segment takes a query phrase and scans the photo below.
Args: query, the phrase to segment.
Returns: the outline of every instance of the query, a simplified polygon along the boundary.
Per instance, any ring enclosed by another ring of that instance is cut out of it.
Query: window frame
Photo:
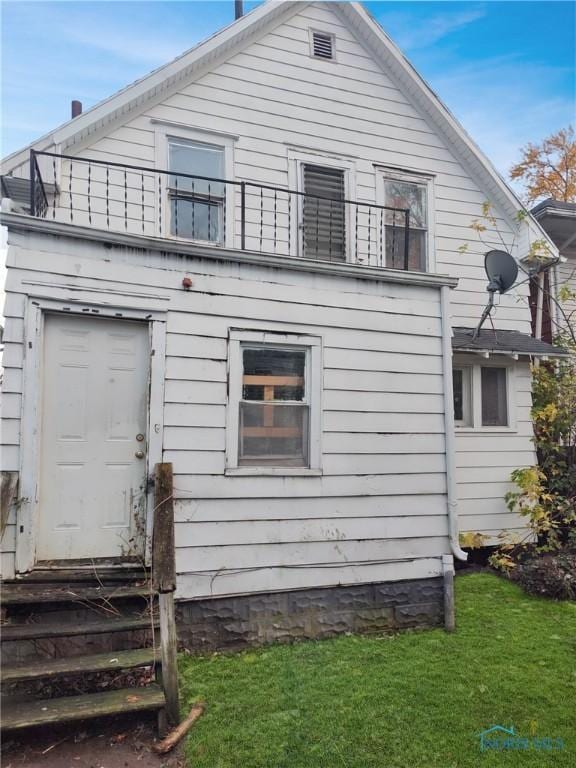
[[[453,363],[453,371],[458,370],[462,371],[462,382],[463,420],[457,420],[454,413],[454,422],[456,427],[472,428],[474,416],[473,408],[474,406],[473,397],[473,367],[470,365]]]
[[[323,166],[327,168],[338,169],[344,171],[344,200],[356,200],[356,165],[354,159],[296,149],[288,149],[288,188],[304,194],[304,165],[310,165]],[[292,255],[304,258],[303,223],[303,195],[297,195],[296,216],[292,216],[291,229]],[[345,210],[346,235],[345,250],[345,261],[331,263],[356,263],[356,254],[352,252],[352,241],[353,221],[352,206],[346,205]]]
[[[175,123],[152,120],[155,133],[155,169],[169,171],[169,146],[170,140],[207,145],[223,150],[224,179],[228,181],[234,181],[234,148],[238,137],[230,134],[207,131]],[[224,238],[218,242],[196,239],[191,239],[173,234],[171,228],[169,185],[170,174],[162,174],[162,201],[163,217],[161,229],[159,208],[156,204],[156,235],[160,237],[217,248],[235,248],[235,232],[236,184],[225,184],[224,205],[226,209],[227,224]]]
[[[279,476],[302,475],[322,475],[321,457],[321,424],[322,414],[321,393],[322,371],[322,339],[315,336],[254,330],[230,329],[228,340],[228,396],[226,422],[226,475],[266,475]],[[242,350],[246,347],[266,347],[306,349],[305,380],[305,390],[309,413],[309,443],[308,447],[309,465],[303,467],[263,465],[239,466],[238,456],[239,438],[239,407],[242,400],[242,381],[243,369]]]
[[[454,356],[453,361],[453,368],[459,368],[468,367],[471,371],[471,422],[468,426],[455,421],[455,428],[458,434],[473,433],[477,434],[512,433],[517,431],[515,366],[506,359],[491,358],[473,359],[469,357]],[[481,369],[486,367],[503,368],[506,372],[506,400],[508,424],[504,426],[483,426],[482,421],[482,394]]]
[[[408,171],[376,166],[376,196],[378,205],[386,205],[385,181],[394,181],[417,184],[425,188],[427,227],[425,241],[425,273],[436,271],[435,236],[435,176],[429,173]],[[382,263],[378,265],[387,269],[386,260],[386,247],[385,242],[382,253]]]

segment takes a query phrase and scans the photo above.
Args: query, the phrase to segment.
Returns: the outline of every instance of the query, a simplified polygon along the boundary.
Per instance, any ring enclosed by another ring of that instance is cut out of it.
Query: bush
[[[559,599],[576,600],[576,551],[565,550],[560,552],[546,554],[536,553],[517,565],[510,575],[512,579],[521,585],[526,592],[536,595]]]

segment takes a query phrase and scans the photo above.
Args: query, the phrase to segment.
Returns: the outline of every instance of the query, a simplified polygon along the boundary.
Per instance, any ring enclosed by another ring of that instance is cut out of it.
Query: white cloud
[[[573,119],[574,109],[571,99],[550,95],[556,91],[550,86],[565,73],[563,69],[536,63],[529,64],[511,55],[474,62],[454,68],[449,72],[434,78],[433,85],[437,93],[461,122],[471,136],[503,175],[507,178],[511,166],[518,160],[521,147],[531,141],[537,141],[566,125]]]
[[[378,18],[385,30],[390,29],[393,38],[402,50],[408,51],[426,48],[438,42],[454,32],[486,16],[484,8],[478,7],[459,12],[448,12],[426,18],[417,18],[413,15],[398,12],[394,13],[384,13]]]

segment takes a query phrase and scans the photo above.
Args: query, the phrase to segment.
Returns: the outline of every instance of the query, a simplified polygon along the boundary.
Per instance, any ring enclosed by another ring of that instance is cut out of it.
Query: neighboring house
[[[531,300],[533,331],[534,336],[550,342],[568,321],[576,328],[576,301],[573,297],[576,292],[576,203],[561,202],[550,198],[536,205],[531,212],[557,248],[561,260],[541,278],[543,290],[538,290],[537,280],[532,281]],[[559,311],[558,303],[550,298],[557,297],[563,286],[568,287],[572,295],[561,302],[563,312]]]
[[[2,539],[4,578],[52,573],[60,567],[106,565],[149,559],[154,503],[150,479],[158,462],[173,462],[177,583],[181,637],[193,647],[358,629],[438,623],[442,616],[442,557],[463,557],[457,529],[496,536],[501,529],[522,529],[522,519],[508,513],[503,499],[512,468],[533,464],[530,361],[555,349],[531,338],[526,283],[499,298],[491,326],[471,340],[487,298],[482,248],[469,225],[489,199],[504,237],[513,241],[518,200],[442,103],[362,6],[355,3],[266,3],[201,44],[3,161],[4,190],[15,189],[2,220],[9,232],[2,437],[4,470],[19,473],[19,498]],[[532,239],[545,236],[531,218],[522,225],[513,256],[523,259]],[[500,236],[489,229],[483,237],[498,247]]]

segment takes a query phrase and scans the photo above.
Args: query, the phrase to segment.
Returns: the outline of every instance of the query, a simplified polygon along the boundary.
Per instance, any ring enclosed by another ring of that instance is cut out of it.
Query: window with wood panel
[[[238,456],[238,466],[271,464],[277,466],[308,466],[309,424],[309,408],[306,377],[307,353],[305,349],[266,346],[242,347],[242,398],[240,402]]]
[[[316,336],[242,329],[229,329],[228,402],[226,420],[226,474],[283,475],[321,474],[321,437],[322,339]]]

